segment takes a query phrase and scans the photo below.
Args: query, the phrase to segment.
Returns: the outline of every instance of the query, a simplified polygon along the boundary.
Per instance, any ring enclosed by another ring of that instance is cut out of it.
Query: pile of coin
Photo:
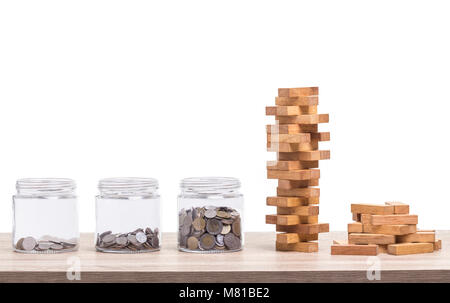
[[[97,235],[96,246],[97,250],[106,252],[110,251],[125,252],[137,252],[144,251],[155,250],[159,249],[159,232],[158,228],[152,229],[148,227],[144,229],[139,228],[134,231],[127,233],[117,233],[113,234],[112,231],[107,231]]]
[[[69,250],[71,251],[76,249],[78,245],[78,239],[74,239],[66,240],[55,237],[47,236],[42,237],[38,240],[33,237],[29,236],[24,238],[21,238],[16,242],[15,247],[17,250],[29,252],[43,252],[41,253],[50,252],[61,252]]]
[[[232,208],[226,207],[204,206],[206,207],[197,207],[186,210],[182,209],[179,214],[179,246],[181,250],[198,251],[221,251],[225,250],[232,251],[236,251],[241,249],[241,221],[239,212]]]

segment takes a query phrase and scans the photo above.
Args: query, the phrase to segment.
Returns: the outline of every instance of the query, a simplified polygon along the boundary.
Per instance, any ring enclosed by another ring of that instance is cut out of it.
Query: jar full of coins
[[[156,251],[160,250],[160,242],[161,238],[159,230],[160,226],[160,197],[158,193],[158,181],[151,178],[107,178],[99,181],[99,194],[96,198],[96,247],[97,251],[113,253],[136,253]]]
[[[16,184],[17,194],[13,196],[13,248],[16,252],[29,253],[55,253],[73,251],[78,249],[79,237],[77,203],[77,198],[75,194],[75,190],[76,186],[74,181],[70,179],[58,178],[29,178],[18,180]]]
[[[210,253],[234,252],[241,250],[243,245],[243,234],[241,226],[241,220],[243,208],[243,196],[240,192],[240,183],[238,179],[225,177],[205,177],[203,178],[187,178],[182,180],[180,185],[181,189],[181,193],[178,198],[178,246],[179,250],[187,252]]]

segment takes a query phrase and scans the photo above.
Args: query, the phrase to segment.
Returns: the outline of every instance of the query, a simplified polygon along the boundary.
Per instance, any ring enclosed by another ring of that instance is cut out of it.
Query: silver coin
[[[132,243],[132,244],[136,246],[140,245],[140,243],[136,240],[136,236],[132,234],[131,234],[127,236],[128,241]]]
[[[115,240],[116,236],[113,234],[109,234],[105,235],[102,239],[103,242],[107,243],[111,243],[115,242]]]
[[[53,243],[54,244],[51,244],[50,248],[54,250],[59,250],[63,249],[63,246],[61,244],[57,244]]]
[[[117,245],[122,246],[122,247],[127,245],[128,244],[128,240],[127,237],[123,236],[120,236],[115,239]]]
[[[215,241],[216,245],[221,246],[221,247],[224,246],[224,235],[220,234],[218,236],[217,234]]]
[[[212,209],[208,209],[207,211],[206,209],[205,216],[205,217],[210,218],[210,219],[216,217],[217,213],[216,210]]]
[[[101,233],[99,237],[102,238],[106,236],[107,235],[111,234],[113,232],[111,231],[106,231],[102,233],[102,235]]]
[[[224,243],[226,247],[230,250],[235,250],[240,248],[241,246],[241,240],[232,233],[229,233],[224,236]]]
[[[77,243],[69,242],[64,242],[66,241],[60,243],[65,247],[73,248],[74,247],[78,244]]]
[[[50,249],[50,247],[55,243],[43,241],[40,241],[38,244],[38,248],[42,250],[46,250]]]
[[[217,207],[209,205],[210,206],[207,206],[203,207],[207,210],[216,210],[217,208]]]
[[[137,242],[141,243],[141,244],[146,242],[147,241],[147,237],[144,232],[138,232],[135,237],[136,237]]]
[[[37,244],[36,240],[32,237],[27,237],[23,239],[22,246],[23,250],[29,251],[33,250],[36,246]]]

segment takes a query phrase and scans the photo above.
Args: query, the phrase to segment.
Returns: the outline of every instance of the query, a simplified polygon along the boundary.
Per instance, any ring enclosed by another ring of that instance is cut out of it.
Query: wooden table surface
[[[138,254],[110,254],[96,252],[93,245],[94,234],[82,234],[80,251],[60,254],[22,254],[11,251],[11,234],[0,234],[0,282],[74,282],[67,279],[67,269],[79,262],[81,270],[79,282],[368,282],[367,271],[374,263],[379,264],[381,269],[381,282],[450,282],[450,231],[441,231],[436,233],[443,242],[442,250],[429,254],[402,256],[396,256],[381,254],[377,257],[355,256],[330,256],[331,239],[342,240],[346,238],[346,232],[333,232],[321,235],[319,253],[278,252],[274,250],[275,233],[246,233],[244,250],[236,253],[212,254],[196,254],[179,252],[176,248],[176,233],[163,234],[162,249],[158,252]]]

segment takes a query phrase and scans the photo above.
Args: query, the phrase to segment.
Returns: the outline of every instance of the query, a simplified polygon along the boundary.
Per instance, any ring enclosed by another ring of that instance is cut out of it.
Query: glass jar
[[[56,178],[31,178],[18,180],[16,184],[17,194],[13,196],[13,247],[15,251],[25,253],[57,253],[61,252],[74,251],[78,249],[79,239],[77,200],[75,193],[76,186],[74,181],[70,179]]]
[[[109,178],[100,180],[98,186],[100,193],[96,198],[96,247],[97,251],[113,253],[136,253],[156,251],[160,250],[160,197],[158,194],[158,181],[151,178]]]
[[[232,252],[238,251],[242,249],[244,239],[241,224],[241,219],[243,208],[243,195],[239,192],[240,186],[239,180],[235,178],[219,177],[207,177],[203,178],[187,178],[182,180],[180,185],[181,189],[181,193],[178,198],[178,246],[179,250],[187,252],[213,253]]]

